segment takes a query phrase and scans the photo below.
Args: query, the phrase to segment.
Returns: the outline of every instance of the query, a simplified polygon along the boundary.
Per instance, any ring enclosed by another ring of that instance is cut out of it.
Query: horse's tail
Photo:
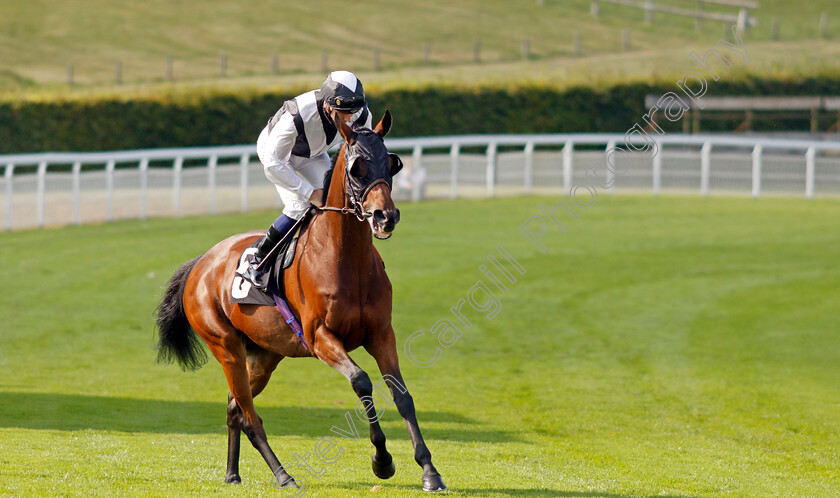
[[[158,353],[156,362],[161,363],[170,363],[176,359],[183,370],[196,370],[205,364],[207,360],[207,355],[197,335],[192,329],[184,312],[183,301],[184,288],[188,277],[200,257],[199,256],[183,264],[176,272],[171,279],[162,300],[156,309],[156,323],[159,333]]]

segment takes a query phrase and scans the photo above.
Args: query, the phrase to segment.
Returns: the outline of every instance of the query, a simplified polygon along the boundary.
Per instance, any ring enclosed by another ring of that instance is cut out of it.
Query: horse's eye
[[[351,175],[360,178],[366,176],[367,172],[367,167],[363,160],[357,158],[351,166],[349,170]]]

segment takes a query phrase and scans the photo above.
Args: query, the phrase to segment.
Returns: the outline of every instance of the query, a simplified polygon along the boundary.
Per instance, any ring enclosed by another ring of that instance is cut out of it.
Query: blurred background
[[[283,99],[319,86],[328,70],[345,69],[358,73],[377,109],[391,107],[402,123],[393,131],[400,136],[464,133],[626,131],[630,119],[645,113],[644,95],[670,90],[687,71],[697,69],[690,52],[703,55],[739,25],[751,60],[727,70],[708,92],[708,96],[830,96],[840,70],[840,12],[835,2],[816,0],[805,2],[733,0],[521,1],[431,1],[415,5],[397,1],[370,2],[352,7],[327,0],[307,2],[157,2],[101,1],[67,2],[40,0],[0,3],[0,83],[2,130],[1,153],[249,143]],[[757,113],[750,130],[824,132],[837,130],[837,109],[817,106],[816,126],[811,127],[810,109],[779,109],[774,113]],[[744,118],[723,122],[713,118],[699,129],[735,131]],[[116,134],[102,121],[125,118]],[[51,120],[71,121],[81,138]],[[459,102],[458,116],[452,116],[451,102]]]
[[[354,70],[362,80],[377,118],[388,108],[396,118],[392,138],[484,134],[629,133],[693,139],[664,148],[659,163],[638,157],[624,157],[619,188],[749,192],[776,191],[808,195],[840,191],[830,147],[757,148],[765,138],[835,141],[840,135],[840,13],[836,3],[734,0],[597,0],[492,2],[373,2],[353,7],[325,0],[304,3],[264,2],[63,2],[0,3],[0,151],[4,154],[250,145],[284,100],[319,86],[330,69]],[[185,154],[38,158],[1,158],[6,228],[149,216],[226,212],[278,205],[252,150],[245,148]],[[408,158],[399,186],[401,199],[530,193],[541,188],[567,189],[591,169],[603,168],[605,151],[616,146],[616,136],[603,135],[576,143],[562,136],[535,142],[525,138],[390,143]],[[700,136],[733,137],[742,142],[710,142]],[[190,191],[201,199],[180,202]],[[559,154],[568,141],[567,156]]]

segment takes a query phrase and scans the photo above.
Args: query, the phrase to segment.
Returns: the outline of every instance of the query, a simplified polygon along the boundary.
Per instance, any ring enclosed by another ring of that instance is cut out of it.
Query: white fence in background
[[[272,184],[265,178],[253,145],[241,146],[145,150],[91,153],[54,153],[0,156],[0,193],[0,219],[4,219],[6,229],[108,221],[120,219],[210,214],[282,207]],[[606,166],[607,152],[625,144],[624,134],[555,134],[551,135],[486,135],[388,139],[388,149],[402,153],[407,168],[395,180],[395,196],[404,200],[567,192],[572,185],[589,183],[600,186],[611,173]],[[752,137],[671,134],[657,137],[658,155],[639,153],[615,155],[614,187],[607,190],[695,192],[705,196],[711,193],[751,193],[755,198],[765,193],[793,195],[840,195],[840,141],[783,140]],[[641,136],[635,135],[635,143],[642,144]]]

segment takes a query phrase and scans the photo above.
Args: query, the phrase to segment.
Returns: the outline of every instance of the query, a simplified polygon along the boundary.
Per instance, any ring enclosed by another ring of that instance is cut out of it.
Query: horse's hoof
[[[292,477],[290,477],[282,483],[278,483],[278,487],[281,488],[292,488],[299,489],[300,487]]]
[[[395,466],[392,458],[390,458],[387,464],[382,464],[376,460],[375,454],[372,458],[372,468],[373,472],[378,478],[383,479],[388,479],[395,474]]]
[[[422,479],[423,486],[423,490],[430,492],[444,491],[447,489],[441,477],[438,473],[433,475],[425,476]]]
[[[231,484],[241,484],[241,479],[239,475],[235,474],[236,475],[226,476],[225,481],[226,483]]]

